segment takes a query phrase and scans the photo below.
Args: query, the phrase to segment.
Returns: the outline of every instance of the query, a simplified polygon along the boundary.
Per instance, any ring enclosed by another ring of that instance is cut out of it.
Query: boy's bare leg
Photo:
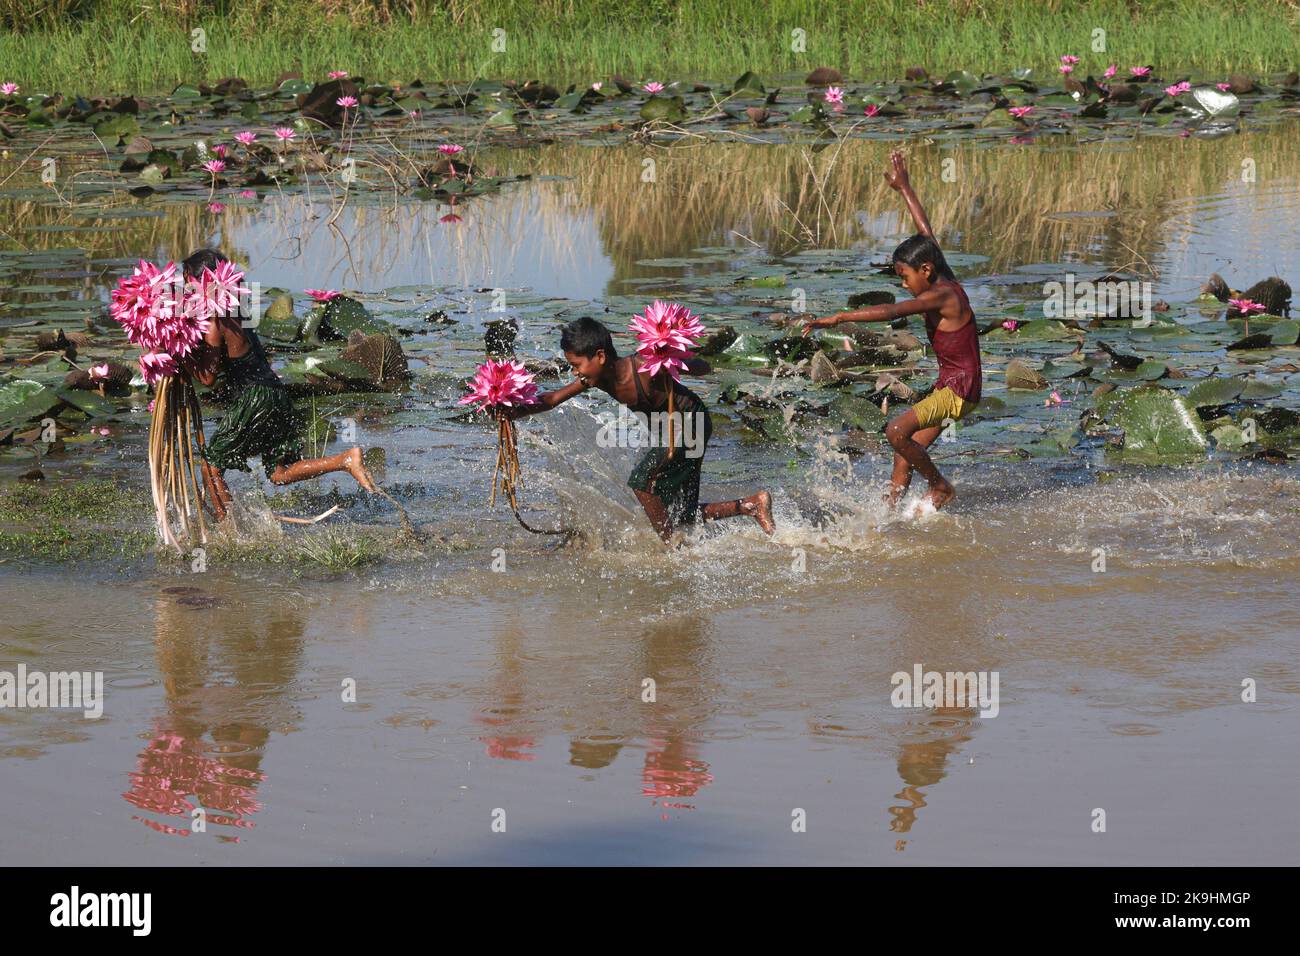
[[[633,488],[634,494],[642,505],[654,529],[660,536],[665,543],[670,543],[672,530],[672,521],[662,500],[652,493]]]
[[[362,462],[362,449],[355,445],[352,449],[327,458],[303,459],[288,465],[279,465],[268,475],[273,483],[282,485],[296,482],[332,472],[347,471],[365,491],[375,493],[377,489],[370,474]]]
[[[916,414],[912,408],[891,421],[886,429],[886,436],[897,453],[891,491],[900,497],[910,481],[910,472],[913,467],[928,481],[929,487],[925,499],[937,509],[942,507],[956,495],[953,486],[941,475],[926,451],[942,431],[941,426],[933,426],[924,430],[919,429]],[[900,456],[909,467],[900,473],[897,460]]]
[[[225,520],[232,497],[228,487],[224,480],[222,471],[216,468],[206,461],[202,461],[201,466],[204,482],[210,498],[215,516],[219,522]]]
[[[895,506],[909,487],[912,478],[913,468],[912,464],[900,454],[895,452],[890,490],[885,494],[884,499],[890,506]],[[938,425],[930,428],[919,430],[913,434],[912,440],[926,448],[936,440],[942,430]]]
[[[773,534],[775,527],[771,512],[771,497],[769,492],[761,491],[753,495],[727,502],[705,504],[700,508],[705,520],[716,520],[730,517],[751,516],[768,535]]]

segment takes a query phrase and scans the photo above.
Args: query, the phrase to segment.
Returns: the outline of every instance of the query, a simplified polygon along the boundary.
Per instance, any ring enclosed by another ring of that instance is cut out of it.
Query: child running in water
[[[303,418],[294,406],[290,394],[272,368],[258,336],[252,328],[244,328],[238,315],[213,316],[201,353],[187,367],[203,385],[212,386],[220,372],[232,393],[231,405],[204,449],[203,474],[218,521],[226,517],[232,498],[222,472],[227,469],[251,471],[247,460],[258,455],[271,482],[283,485],[338,471],[346,471],[368,492],[378,491],[362,462],[362,451],[359,445],[328,458],[302,459]],[[228,259],[213,249],[201,249],[183,261],[185,281],[199,277],[205,268],[213,270]]]
[[[889,185],[903,196],[919,232],[902,242],[893,253],[894,268],[914,297],[911,301],[879,305],[811,321],[804,326],[804,335],[814,328],[828,328],[844,322],[886,321],[923,312],[927,335],[939,364],[939,374],[933,390],[927,397],[889,422],[885,433],[895,451],[890,493],[885,497],[895,505],[909,486],[914,468],[930,483],[925,500],[938,510],[955,496],[954,488],[939,472],[925,449],[940,435],[944,422],[958,420],[970,413],[980,401],[982,377],[977,328],[967,296],[944,259],[925,212],[910,183],[904,158],[897,150],[891,154],[891,168],[884,174]]]
[[[693,525],[698,513],[708,520],[750,515],[769,536],[774,531],[770,494],[766,491],[728,502],[699,504],[699,489],[703,451],[689,455],[683,446],[685,427],[678,427],[674,439],[675,452],[671,458],[663,445],[652,446],[634,469],[627,483],[645,509],[652,525],[667,544],[676,525]],[[516,418],[552,409],[595,385],[635,412],[651,415],[667,412],[668,396],[659,376],[652,377],[641,370],[636,354],[621,358],[616,351],[611,333],[602,323],[585,316],[566,325],[561,332],[561,348],[577,380],[559,389],[540,394],[535,404],[514,410],[512,417]],[[684,421],[687,415],[701,416],[704,448],[712,433],[712,418],[701,400],[681,383],[672,380],[675,408]],[[708,363],[698,359],[689,359],[686,366],[689,374],[702,375],[712,371]]]

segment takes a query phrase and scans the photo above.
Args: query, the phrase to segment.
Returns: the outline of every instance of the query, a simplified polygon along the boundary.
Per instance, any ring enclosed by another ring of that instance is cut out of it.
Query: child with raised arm
[[[252,328],[244,328],[238,315],[213,315],[204,340],[204,348],[186,368],[204,385],[212,385],[221,374],[232,393],[232,402],[204,450],[203,473],[217,519],[225,519],[232,498],[222,475],[225,469],[251,470],[247,460],[258,455],[271,482],[283,485],[332,472],[346,471],[369,493],[377,490],[362,462],[362,451],[359,445],[328,458],[302,459],[304,419],[294,406],[291,396],[271,366],[258,336]],[[183,261],[183,273],[187,282],[228,261],[220,252],[202,248]]]
[[[828,328],[844,322],[887,321],[922,312],[927,334],[940,368],[933,391],[924,399],[889,422],[885,433],[895,451],[889,502],[895,505],[909,486],[914,468],[930,483],[925,500],[938,510],[956,494],[952,486],[939,472],[926,451],[939,435],[945,422],[958,420],[970,413],[980,401],[982,377],[977,328],[967,296],[944,259],[925,212],[910,183],[904,158],[895,150],[885,177],[890,186],[903,195],[919,233],[903,241],[893,253],[894,269],[914,299],[837,314],[805,323],[804,335],[814,328]]]
[[[674,452],[670,457],[666,443],[654,444],[631,473],[628,484],[644,508],[654,529],[667,544],[675,526],[694,524],[698,512],[706,521],[739,516],[751,516],[769,536],[774,531],[770,494],[766,491],[728,502],[699,504],[699,487],[703,454],[712,431],[711,416],[701,400],[682,384],[672,380],[676,417],[694,416],[691,429],[675,427]],[[657,417],[666,413],[669,398],[659,376],[652,377],[640,369],[637,355],[618,356],[611,333],[602,323],[585,316],[566,325],[561,332],[561,348],[575,376],[575,382],[538,396],[537,402],[512,412],[514,418],[549,410],[592,387],[598,387],[635,412]],[[708,363],[694,358],[687,361],[687,372],[698,376],[712,371]],[[703,449],[684,448],[687,433],[703,436]]]

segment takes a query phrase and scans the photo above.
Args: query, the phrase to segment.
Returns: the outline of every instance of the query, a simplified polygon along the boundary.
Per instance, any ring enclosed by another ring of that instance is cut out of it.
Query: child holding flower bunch
[[[225,469],[250,470],[248,459],[259,455],[269,479],[280,486],[333,472],[346,471],[369,493],[378,491],[362,460],[362,449],[358,446],[327,458],[303,459],[301,455],[305,422],[284,385],[271,367],[258,335],[241,324],[237,293],[243,274],[218,251],[202,248],[183,261],[183,274],[188,287],[199,292],[200,301],[208,303],[209,325],[200,350],[186,361],[187,370],[205,385],[212,385],[220,373],[232,395],[230,406],[205,448],[202,469],[217,519],[225,519],[232,497],[222,475]]]
[[[633,411],[648,414],[663,413],[670,407],[665,378],[671,383],[676,413],[702,416],[705,449],[712,432],[711,418],[701,399],[675,379],[644,368],[637,355],[619,356],[608,328],[592,318],[582,317],[566,325],[561,332],[561,348],[577,380],[558,389],[538,395],[534,402],[509,411],[512,419],[549,410],[594,386],[601,389]],[[679,429],[672,455],[668,446],[652,446],[633,471],[628,483],[649,517],[652,526],[665,542],[669,542],[675,526],[694,524],[697,514],[707,520],[751,516],[769,536],[774,531],[770,494],[766,491],[728,502],[699,504],[699,487],[703,452],[689,456],[680,445],[682,436]],[[680,367],[694,375],[708,374],[711,366],[681,350]]]

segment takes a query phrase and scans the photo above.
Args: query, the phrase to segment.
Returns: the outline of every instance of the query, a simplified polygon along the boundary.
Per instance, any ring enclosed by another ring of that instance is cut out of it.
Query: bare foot
[[[770,535],[774,533],[775,527],[771,512],[771,496],[766,490],[741,500],[741,512],[753,517],[766,534]]]
[[[955,490],[951,484],[944,479],[940,479],[939,483],[932,483],[924,499],[938,511],[945,505],[955,496]]]
[[[377,493],[377,488],[370,473],[364,466],[362,456],[362,450],[359,445],[348,451],[347,464],[347,470],[364,490],[371,493]]]
[[[896,508],[901,498],[906,490],[906,486],[891,484],[890,490],[883,495],[881,500],[891,508]]]

